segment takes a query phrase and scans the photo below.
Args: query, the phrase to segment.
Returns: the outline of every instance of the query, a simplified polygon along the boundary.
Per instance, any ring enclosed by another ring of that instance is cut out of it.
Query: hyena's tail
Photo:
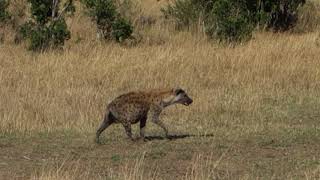
[[[100,144],[99,137],[102,132],[109,126],[114,122],[114,117],[110,111],[108,109],[107,112],[106,112],[103,120],[101,124],[96,133],[96,140],[95,138],[96,143]]]

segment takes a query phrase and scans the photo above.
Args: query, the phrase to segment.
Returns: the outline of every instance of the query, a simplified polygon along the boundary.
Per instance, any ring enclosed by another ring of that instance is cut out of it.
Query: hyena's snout
[[[187,106],[188,106],[193,103],[193,100],[189,97],[188,97],[183,104]]]
[[[177,101],[175,102],[182,104],[186,106],[188,106],[193,103],[193,100],[189,97],[185,91],[181,89],[177,89],[176,91],[176,95]]]
[[[188,106],[193,103],[193,101],[188,95],[184,94],[182,98],[180,99],[180,103],[186,106]]]

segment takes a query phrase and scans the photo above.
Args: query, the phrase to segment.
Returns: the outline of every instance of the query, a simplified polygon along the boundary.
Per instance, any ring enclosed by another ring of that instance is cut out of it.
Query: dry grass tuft
[[[55,165],[45,165],[40,171],[33,174],[30,179],[33,180],[39,179],[44,180],[69,180],[84,179],[82,180],[89,179],[97,179],[99,180],[106,179],[137,180],[146,178],[151,180],[158,179],[156,169],[154,170],[149,167],[146,168],[144,160],[145,156],[145,153],[143,153],[142,156],[132,160],[125,163],[123,167],[117,170],[115,170],[110,167],[99,172],[95,167],[96,165],[93,163],[89,164],[81,162],[81,159],[75,160],[70,159],[66,159],[63,161]],[[143,171],[148,170],[147,173]]]
[[[307,1],[305,5],[299,9],[298,22],[296,26],[293,31],[296,32],[311,32],[316,30],[320,28],[320,14],[319,10],[320,8],[320,4],[319,2],[315,0],[310,0],[312,1]]]

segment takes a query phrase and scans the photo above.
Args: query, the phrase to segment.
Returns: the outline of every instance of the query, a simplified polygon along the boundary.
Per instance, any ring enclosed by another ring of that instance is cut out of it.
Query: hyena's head
[[[164,95],[163,99],[162,99],[160,104],[164,107],[166,107],[170,105],[177,104],[182,104],[186,106],[190,105],[193,101],[186,93],[183,89],[179,88],[175,88],[168,91],[167,91],[162,95]]]
[[[187,94],[184,90],[180,88],[177,88],[173,90],[174,97],[173,102],[173,103],[182,104],[186,106],[190,106],[188,105],[192,104],[193,101]]]

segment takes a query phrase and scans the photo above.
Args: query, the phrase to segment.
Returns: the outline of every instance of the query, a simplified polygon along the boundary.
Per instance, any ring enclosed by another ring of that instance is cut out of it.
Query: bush
[[[82,0],[83,3],[88,9],[89,14],[96,23],[98,29],[101,36],[106,39],[109,39],[113,36],[111,35],[112,29],[112,22],[115,20],[116,16],[116,8],[114,4],[111,0]]]
[[[33,19],[25,23],[21,26],[19,32],[23,38],[28,40],[29,44],[29,50],[43,50],[50,47],[59,48],[63,46],[65,41],[66,40],[70,39],[70,31],[68,30],[64,15],[68,13],[72,14],[75,11],[72,0],[68,0],[62,7],[62,11],[59,11],[60,0],[53,1],[51,0],[27,0],[31,5],[31,18]],[[54,5],[53,3],[57,3]]]
[[[223,41],[231,42],[234,41],[241,41],[249,39],[251,36],[254,26],[251,20],[245,1],[233,0],[217,0],[213,5],[211,12],[209,12],[205,20],[205,29],[206,33],[210,38],[214,38]]]
[[[199,21],[203,21],[207,35],[210,37],[216,38],[220,40],[233,41],[239,41],[248,39],[250,36],[255,26],[262,26],[275,31],[285,31],[290,29],[295,26],[298,18],[298,8],[305,4],[305,0],[177,0],[162,10],[165,17],[174,19],[178,27],[189,27]]]
[[[276,31],[286,31],[293,28],[296,24],[298,17],[298,8],[303,5],[305,4],[305,0],[264,0],[266,1],[261,1],[256,8],[258,13],[266,16],[268,17],[264,19],[267,19],[266,23],[267,27]]]
[[[9,12],[8,14],[7,9],[9,5],[9,1],[7,0],[0,0],[0,23],[5,23],[10,17]]]
[[[133,29],[131,25],[130,25],[128,21],[123,18],[117,18],[112,24],[112,35],[116,40],[117,42],[121,42],[125,39],[129,38],[131,35],[133,31]]]
[[[117,8],[114,3],[113,0],[82,0],[82,2],[88,9],[89,14],[95,22],[97,26],[99,36],[101,36],[105,39],[114,39],[118,42],[122,41],[130,37],[133,31],[133,28],[130,22],[121,16],[117,10]]]

